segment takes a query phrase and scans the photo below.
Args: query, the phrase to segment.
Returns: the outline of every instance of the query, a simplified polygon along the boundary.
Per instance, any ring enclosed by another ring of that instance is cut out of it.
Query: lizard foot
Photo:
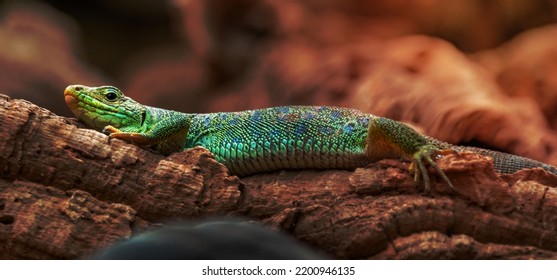
[[[137,145],[141,147],[148,147],[154,144],[150,139],[143,134],[139,133],[132,133],[124,132],[108,124],[101,132],[109,136],[109,143],[111,139],[119,139],[124,141],[130,143]]]
[[[434,158],[436,159],[443,155],[454,153],[454,151],[449,149],[442,150],[432,145],[425,145],[418,150],[413,156],[413,161],[410,167],[410,171],[414,173],[414,179],[416,183],[422,178],[424,182],[425,191],[429,193],[430,187],[430,180],[428,172],[424,162],[429,163],[443,179],[448,185],[451,189],[456,190],[446,175],[439,167],[435,162]]]

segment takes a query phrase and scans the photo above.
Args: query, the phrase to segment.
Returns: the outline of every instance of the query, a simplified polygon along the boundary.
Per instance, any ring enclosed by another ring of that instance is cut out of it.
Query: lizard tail
[[[491,157],[493,160],[495,170],[500,173],[505,174],[513,173],[520,170],[534,168],[541,168],[553,174],[557,175],[557,168],[551,165],[524,157],[501,152],[474,147],[458,146],[427,137],[436,147],[443,149],[451,149],[458,152],[463,152],[465,151],[477,153],[486,156]]]

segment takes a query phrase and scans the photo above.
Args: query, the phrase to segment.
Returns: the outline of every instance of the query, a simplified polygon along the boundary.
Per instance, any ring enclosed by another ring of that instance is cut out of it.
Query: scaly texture
[[[258,172],[290,168],[307,168],[338,169],[353,168],[364,165],[369,162],[364,155],[367,130],[372,116],[366,115],[354,110],[326,107],[280,107],[249,111],[227,113],[201,114],[193,116],[184,147],[204,146],[215,155],[216,159],[224,164],[235,174],[244,175]]]
[[[188,114],[141,105],[123,94],[113,86],[91,87],[78,85],[67,87],[64,93],[66,102],[76,116],[91,127],[109,134],[111,138],[120,139],[167,154],[202,145],[212,152],[218,161],[227,166],[232,173],[242,176],[260,172],[283,169],[319,168],[324,169],[352,169],[382,158],[404,158],[413,160],[416,181],[421,175],[427,189],[430,180],[424,164],[432,165],[444,180],[452,187],[444,172],[438,168],[433,159],[440,155],[452,151],[471,151],[493,157],[496,170],[502,173],[510,173],[521,169],[540,167],[557,175],[557,170],[553,167],[530,159],[483,149],[456,146],[423,136],[405,124],[352,109],[334,107],[292,106],[237,112],[202,114]]]
[[[491,157],[493,160],[494,167],[497,172],[505,174],[509,174],[524,169],[537,168],[541,168],[553,174],[557,174],[557,170],[554,166],[524,157],[519,156],[475,147],[457,146],[428,137],[427,137],[430,142],[442,149],[449,149],[458,152],[472,152],[486,156]]]

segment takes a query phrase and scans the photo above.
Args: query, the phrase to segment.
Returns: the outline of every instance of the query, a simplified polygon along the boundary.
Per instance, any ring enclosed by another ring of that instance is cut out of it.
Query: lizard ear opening
[[[147,115],[146,110],[143,110],[142,114],[141,115],[141,122],[140,126],[142,127],[143,126]]]

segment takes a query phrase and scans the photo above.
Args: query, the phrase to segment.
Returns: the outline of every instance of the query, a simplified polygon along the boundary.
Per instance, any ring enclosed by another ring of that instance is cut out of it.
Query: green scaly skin
[[[166,155],[196,146],[203,146],[213,153],[217,160],[227,166],[231,173],[241,176],[273,170],[314,168],[323,169],[354,169],[384,158],[402,158],[412,160],[416,182],[422,177],[426,190],[431,186],[426,164],[433,166],[446,183],[453,188],[449,179],[433,160],[439,156],[454,151],[471,151],[493,157],[496,170],[502,173],[511,173],[521,169],[540,167],[557,175],[557,171],[554,167],[530,159],[483,149],[455,146],[422,135],[403,123],[365,113],[352,109],[333,107],[301,106],[278,107],[237,112],[225,112],[205,114],[188,114],[143,105],[123,95],[121,91],[112,86],[90,87],[75,85],[67,87],[64,93],[66,102],[77,118],[89,126],[105,133],[111,138],[121,139],[143,147],[148,147]]]

